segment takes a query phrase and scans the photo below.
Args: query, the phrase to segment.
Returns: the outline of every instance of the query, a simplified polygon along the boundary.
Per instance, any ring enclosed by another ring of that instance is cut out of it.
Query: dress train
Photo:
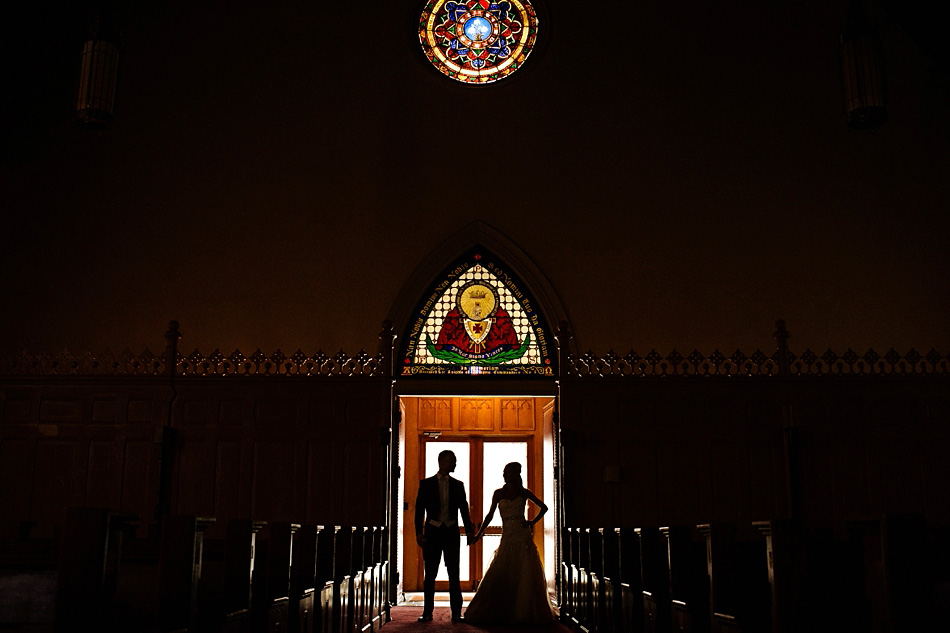
[[[531,529],[524,526],[526,497],[520,496],[514,499],[499,499],[498,508],[503,524],[501,541],[491,563],[465,613],[465,620],[475,624],[545,624],[553,621],[553,615],[549,600],[545,578],[539,554],[533,540]]]

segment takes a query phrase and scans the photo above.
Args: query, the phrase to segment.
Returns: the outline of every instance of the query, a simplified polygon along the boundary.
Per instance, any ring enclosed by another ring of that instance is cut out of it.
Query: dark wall
[[[568,525],[650,526],[726,522],[748,527],[752,521],[786,517],[792,511],[809,526],[842,529],[848,521],[878,517],[886,513],[907,512],[922,513],[931,525],[950,525],[946,499],[950,476],[944,466],[950,458],[950,385],[941,378],[782,379],[778,378],[563,380],[561,396],[565,478],[565,506]]]
[[[930,525],[950,525],[946,493],[950,486],[950,386],[943,376],[847,378],[564,378],[560,397],[566,521],[568,525],[650,526],[718,522],[742,524],[796,514],[810,526],[840,529],[849,521],[896,512],[922,513]],[[260,520],[380,525],[385,519],[386,447],[381,444],[380,429],[389,427],[390,387],[389,379],[231,376],[182,379],[178,383],[171,424],[177,432],[168,491],[170,512],[219,518],[246,517]],[[161,431],[173,393],[166,380],[154,378],[5,378],[0,389],[0,523],[3,538],[15,538],[23,522],[34,522],[33,536],[54,536],[68,505],[102,506],[137,513],[146,523],[152,519],[159,497]]]
[[[168,491],[169,512],[217,518],[220,524],[229,518],[317,523],[378,525],[384,523],[386,467],[380,429],[389,426],[389,382],[370,379],[342,381],[273,377],[269,379],[206,379],[178,382],[171,423],[175,431]],[[130,379],[59,379],[3,381],[0,402],[0,524],[5,538],[15,538],[23,522],[34,522],[32,536],[54,536],[68,506],[98,506],[135,513],[146,523],[152,521],[159,498],[161,439],[173,393],[166,380],[141,377]]]
[[[93,134],[72,126],[81,45],[96,1],[66,3],[17,2],[5,46],[0,188],[5,214],[0,240],[0,351],[125,348],[140,352],[169,318],[181,320],[187,352],[243,349],[368,350],[400,287],[427,253],[475,219],[487,221],[517,243],[547,273],[569,313],[580,351],[727,350],[766,345],[775,318],[787,318],[798,346],[950,347],[945,316],[950,310],[949,205],[947,74],[876,1],[867,3],[883,34],[890,98],[888,122],[872,134],[849,132],[844,121],[838,45],[847,2],[812,0],[765,2],[540,0],[539,48],[520,72],[496,86],[458,86],[428,66],[414,37],[423,0],[374,2],[118,0],[122,43],[114,126]],[[900,4],[921,23],[940,23],[919,0]],[[484,138],[500,139],[489,151],[476,143]]]

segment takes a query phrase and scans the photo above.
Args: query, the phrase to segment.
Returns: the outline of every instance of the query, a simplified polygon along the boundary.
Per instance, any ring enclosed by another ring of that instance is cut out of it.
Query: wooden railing
[[[871,630],[919,631],[946,609],[950,595],[950,574],[947,570],[950,529],[927,529],[920,515],[889,515],[877,520],[850,523],[847,535],[805,529],[789,520],[764,521],[741,527],[721,524],[651,528],[605,528],[567,527],[562,530],[559,594],[560,619],[577,631],[587,633],[709,633]]]

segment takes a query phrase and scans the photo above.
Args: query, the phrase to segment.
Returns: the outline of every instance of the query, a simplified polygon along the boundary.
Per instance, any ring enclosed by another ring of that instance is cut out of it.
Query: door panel
[[[528,453],[528,441],[485,441],[483,445],[481,464],[481,482],[482,512],[476,522],[482,520],[490,509],[493,492],[504,485],[503,472],[505,465],[511,462],[521,463],[523,479],[529,472]],[[484,536],[477,545],[479,550],[476,554],[481,560],[479,567],[478,580],[483,577],[489,566],[501,539],[502,520],[497,510],[485,532]]]
[[[450,450],[455,453],[457,461],[456,469],[452,476],[464,484],[470,507],[472,503],[471,495],[472,447],[470,441],[426,441],[423,448],[424,470],[425,476],[430,476],[438,472],[438,454],[444,450]],[[471,560],[464,549],[460,557],[460,578],[464,590],[470,582]],[[443,560],[436,579],[437,583],[437,590],[443,591],[448,589],[448,576]],[[462,548],[466,547],[463,536]],[[464,527],[460,525],[460,529],[464,532]]]
[[[458,461],[453,476],[465,485],[472,521],[477,527],[489,510],[493,491],[504,484],[502,473],[505,465],[510,462],[520,462],[523,467],[523,477],[530,472],[529,455],[529,440],[512,441],[508,439],[496,440],[481,437],[463,438],[455,437],[447,441],[435,440],[423,437],[421,451],[424,476],[430,476],[438,472],[438,454],[444,450],[453,450]],[[502,522],[497,510],[481,541],[470,547],[464,545],[464,528],[460,525],[463,540],[460,561],[460,580],[464,591],[473,591],[484,574],[500,541]],[[448,575],[443,561],[436,579],[437,591],[448,590]],[[471,482],[479,482],[479,486],[473,486]],[[419,564],[420,575],[423,565]],[[418,581],[421,586],[421,576]]]

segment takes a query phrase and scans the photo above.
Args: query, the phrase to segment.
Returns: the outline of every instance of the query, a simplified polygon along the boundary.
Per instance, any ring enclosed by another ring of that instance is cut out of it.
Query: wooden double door
[[[474,405],[481,405],[483,416],[490,417],[488,412],[497,408],[498,423],[490,429],[485,421],[478,433],[466,430],[464,411],[474,403],[460,398],[452,398],[462,419],[461,424],[441,423],[449,427],[439,431],[425,430],[434,423],[426,413],[430,403],[421,398],[404,404],[406,439],[404,526],[405,591],[418,591],[422,589],[424,571],[421,550],[414,542],[413,518],[418,481],[438,471],[438,454],[444,450],[452,450],[458,460],[453,476],[465,484],[471,519],[477,529],[490,507],[493,491],[504,484],[502,473],[505,465],[511,462],[520,462],[525,486],[544,499],[543,450],[545,412],[550,418],[550,407],[545,400],[538,398],[519,399],[520,420],[516,428],[513,424],[503,425],[504,415],[516,408],[513,403],[500,398],[484,399]],[[482,540],[470,547],[466,547],[463,526],[459,527],[462,538],[460,568],[462,591],[474,591],[484,574],[501,539],[501,519],[497,511]],[[436,591],[448,591],[448,576],[443,562],[436,583]],[[534,529],[538,548],[543,548],[543,522]],[[527,514],[533,516],[537,509],[529,502]]]

